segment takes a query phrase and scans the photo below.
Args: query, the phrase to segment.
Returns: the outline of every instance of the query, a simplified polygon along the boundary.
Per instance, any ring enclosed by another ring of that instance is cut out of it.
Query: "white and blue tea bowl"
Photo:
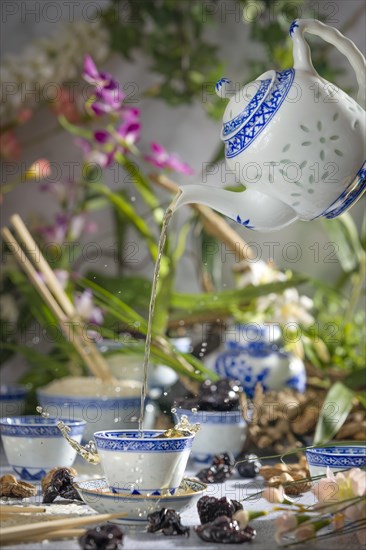
[[[175,438],[156,438],[164,431],[158,430],[142,430],[141,434],[138,430],[101,431],[94,434],[94,438],[103,470],[110,488],[114,493],[128,493],[136,495],[141,494],[148,496],[175,494],[182,481],[194,438],[194,434]]]
[[[309,466],[310,472],[312,476],[325,475],[327,474],[327,469],[330,468],[334,473],[338,471],[354,468],[362,468],[366,467],[366,444],[359,443],[359,444],[348,443],[346,442],[327,446],[307,448],[306,453],[306,458]]]
[[[92,439],[95,432],[108,429],[137,429],[141,403],[140,392],[141,385],[137,381],[134,385],[120,396],[83,396],[81,387],[79,395],[70,395],[52,394],[41,389],[37,391],[37,397],[39,402],[43,409],[53,417],[62,417],[72,420],[76,418],[81,418],[86,422],[86,426],[83,438],[84,443]]]
[[[191,458],[197,463],[202,465],[211,463],[213,456],[224,452],[231,452],[234,456],[240,453],[247,436],[247,425],[240,410],[230,411],[201,411],[193,412],[188,409],[178,409],[176,414],[177,422],[182,415],[186,415],[190,424],[200,423],[200,428],[196,435],[192,448]]]
[[[35,416],[20,416],[0,418],[0,431],[7,460],[9,464],[22,479],[32,481],[42,479],[51,468],[58,467],[70,467],[75,460],[76,452],[64,438],[57,426],[57,420]],[[70,429],[70,436],[80,443],[86,422],[82,420],[64,421]]]
[[[275,346],[262,341],[254,342],[243,345],[235,341],[227,341],[224,350],[216,355],[206,366],[210,367],[221,377],[226,377],[240,381],[245,392],[249,397],[253,397],[256,385],[260,383],[265,391],[278,390],[285,388],[290,388],[302,393],[306,390],[306,372],[303,360]]]
[[[0,385],[0,417],[14,416],[18,416],[22,414],[24,410],[25,401],[27,393],[27,388],[23,386],[14,384],[12,385]]]

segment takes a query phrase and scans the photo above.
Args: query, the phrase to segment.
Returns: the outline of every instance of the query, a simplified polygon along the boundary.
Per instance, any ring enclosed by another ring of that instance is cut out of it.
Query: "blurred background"
[[[44,243],[55,242],[57,230],[61,231],[60,204],[66,201],[74,180],[79,178],[85,159],[85,148],[76,143],[72,125],[90,127],[89,112],[84,110],[82,75],[84,56],[90,54],[99,70],[110,72],[121,85],[129,109],[140,109],[137,148],[148,155],[152,143],[161,144],[170,153],[177,153],[183,164],[178,170],[168,169],[168,175],[178,184],[199,182],[215,186],[236,185],[235,177],[225,170],[220,140],[221,120],[225,102],[213,95],[214,82],[223,75],[243,85],[269,69],[283,69],[292,66],[291,43],[288,32],[291,21],[298,17],[318,18],[339,29],[364,52],[365,48],[365,3],[361,0],[333,1],[285,0],[187,1],[181,0],[54,2],[29,0],[25,1],[2,2],[1,65],[2,94],[1,107],[2,181],[4,188],[2,200],[2,225],[8,224],[11,214],[19,213]],[[343,285],[346,301],[350,282],[360,265],[347,238],[345,257],[340,257],[335,232],[327,232],[321,221],[310,223],[300,222],[274,234],[252,232],[230,222],[242,239],[254,247],[258,261],[273,262],[284,274],[288,269],[311,278],[304,287],[313,298],[313,279],[332,285]],[[95,203],[83,212],[83,220],[73,228],[78,244],[97,243],[88,257],[78,257],[72,269],[80,273],[99,272],[101,285],[104,278],[123,276],[141,283],[141,276],[151,281],[153,266],[148,245],[134,225],[117,219],[113,206]],[[202,222],[185,207],[173,219],[170,233],[177,235],[189,220],[184,248],[174,273],[174,289],[179,292],[221,291],[239,286],[233,274],[241,259],[202,231]],[[103,170],[103,185],[112,190],[122,190],[124,199],[152,229],[156,239],[160,231],[152,210],[135,190],[134,173],[117,164],[106,165],[100,161]],[[355,95],[356,81],[351,67],[340,53],[320,40],[309,38],[314,56],[314,63],[321,75]],[[9,296],[18,299],[21,293],[14,277],[3,277],[5,321],[18,321],[23,309],[10,302]],[[6,351],[3,377],[16,380],[26,369],[25,364],[12,356],[10,348]],[[364,198],[352,209],[351,216],[357,232],[361,232]],[[45,161],[46,173],[24,179],[24,173],[39,159]],[[168,206],[171,195],[152,182],[150,188],[162,206]],[[8,270],[11,260],[5,254],[5,265]],[[362,304],[360,291],[356,306]],[[62,181],[62,190],[54,186]]]

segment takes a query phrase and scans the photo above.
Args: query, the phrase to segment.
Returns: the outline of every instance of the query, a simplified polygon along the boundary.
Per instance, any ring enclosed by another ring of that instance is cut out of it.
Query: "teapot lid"
[[[270,92],[276,79],[276,71],[272,70],[265,73],[255,80],[247,84],[239,91],[235,91],[230,80],[226,78],[220,79],[216,85],[216,93],[221,97],[226,98],[230,97],[230,101],[224,114],[223,125],[221,133],[221,139],[225,141],[229,139],[243,127],[250,120],[260,107]]]

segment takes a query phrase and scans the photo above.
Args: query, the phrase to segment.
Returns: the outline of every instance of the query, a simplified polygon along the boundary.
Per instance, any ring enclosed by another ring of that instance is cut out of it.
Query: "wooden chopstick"
[[[92,360],[95,362],[99,372],[99,377],[104,380],[110,380],[112,377],[110,373],[108,365],[94,344],[89,341],[85,341],[80,323],[80,319],[74,306],[64,290],[56,276],[43,255],[37,244],[19,215],[15,214],[11,217],[11,222],[18,236],[23,243],[34,263],[43,275],[49,288],[69,319],[76,322],[73,323],[75,332],[84,340],[83,347],[87,347],[87,353],[92,356]]]
[[[33,536],[44,535],[55,532],[76,527],[79,527],[91,524],[96,524],[115,519],[124,517],[128,514],[96,514],[98,515],[93,515],[74,518],[69,517],[64,519],[48,520],[26,525],[18,525],[10,527],[0,528],[0,540],[2,545],[14,543],[21,538],[21,540],[26,540]]]
[[[19,264],[21,268],[25,271],[33,285],[50,308],[58,320],[65,335],[75,346],[80,355],[94,375],[105,381],[109,381],[113,378],[110,372],[107,364],[97,348],[90,341],[86,341],[83,335],[80,321],[77,317],[76,310],[61,286],[31,235],[19,216],[15,215],[11,219],[17,232],[23,243],[29,255],[31,256],[44,277],[46,281],[41,281],[39,275],[13,235],[6,227],[2,228],[1,232],[5,240]],[[54,295],[47,287],[46,282],[53,291]],[[34,257],[35,253],[37,257],[37,262]],[[72,328],[72,334],[69,333]]]
[[[19,265],[27,275],[30,281],[56,317],[64,333],[66,338],[74,344],[76,349],[92,372],[96,376],[100,377],[99,371],[96,367],[90,356],[86,351],[76,334],[72,334],[70,330],[70,322],[63,311],[39,276],[35,269],[27,257],[21,253],[18,243],[8,228],[5,227],[1,229],[2,236],[13,254]]]
[[[63,289],[55,274],[41,252],[38,246],[22,220],[19,215],[15,214],[9,219],[15,230],[26,249],[31,255],[39,270],[43,275],[51,291],[68,317],[73,317],[76,313],[73,305]]]
[[[4,514],[11,515],[9,514],[20,513],[42,513],[46,511],[46,508],[37,506],[29,506],[7,505],[0,505],[0,517]]]
[[[64,539],[69,539],[78,538],[87,532],[85,529],[62,529],[64,530],[59,530],[45,534],[37,535],[22,535],[18,538],[13,540],[9,543],[3,543],[3,541],[0,541],[0,545],[6,545],[10,544],[12,545],[17,544],[21,544],[27,542],[37,542],[50,541]]]

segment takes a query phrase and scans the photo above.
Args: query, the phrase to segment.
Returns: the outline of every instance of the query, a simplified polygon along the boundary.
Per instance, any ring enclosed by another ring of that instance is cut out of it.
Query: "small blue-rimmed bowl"
[[[227,452],[231,452],[234,456],[240,453],[247,436],[247,425],[240,410],[228,411],[201,411],[193,412],[188,409],[177,409],[175,415],[178,422],[184,414],[187,417],[190,424],[200,423],[200,429],[196,435],[192,448],[192,452],[191,457],[195,462],[203,465],[211,463],[213,456],[220,453]]]
[[[23,386],[15,384],[9,385],[0,385],[0,417],[21,415],[23,413],[27,392],[27,388]]]
[[[70,467],[75,460],[76,452],[64,438],[57,426],[57,420],[38,416],[20,416],[0,418],[0,432],[7,460],[9,464],[22,479],[29,480],[41,480],[49,470],[55,467]],[[63,421],[70,429],[70,436],[80,443],[85,425],[85,420]]]
[[[160,430],[128,430],[122,431],[103,431],[94,433],[94,438],[104,472],[111,490],[118,493],[142,494],[149,496],[175,494],[182,481],[194,438],[194,434],[175,438],[156,438],[164,432]]]
[[[354,468],[359,468],[366,467],[366,444],[361,442],[360,443],[346,442],[339,442],[341,443],[330,444],[326,446],[313,447],[306,449],[306,456],[310,471],[311,476],[326,475],[328,467],[334,472]]]
[[[93,437],[94,433],[101,430],[118,428],[119,429],[132,429],[137,428],[140,412],[141,400],[140,396],[141,386],[140,382],[131,382],[134,384],[127,391],[128,395],[102,396],[98,395],[90,396],[82,396],[82,388],[79,395],[66,395],[50,393],[44,389],[37,390],[37,397],[40,404],[52,417],[63,417],[71,420],[80,418],[86,421],[86,427],[83,438],[83,442],[89,442]],[[80,383],[78,378],[75,383]]]

